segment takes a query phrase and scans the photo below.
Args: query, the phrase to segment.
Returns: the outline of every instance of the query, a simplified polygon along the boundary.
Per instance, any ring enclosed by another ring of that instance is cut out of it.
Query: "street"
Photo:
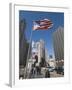
[[[65,75],[59,74],[57,74],[56,71],[52,71],[54,72],[50,72],[50,77],[63,77]]]
[[[28,71],[26,77],[25,76],[25,71],[23,67],[20,71],[20,78],[24,79],[25,78],[29,79],[30,78],[50,78],[59,77],[63,77],[65,75],[59,74],[54,70],[55,71],[50,71],[49,73],[49,77],[48,74],[46,75],[47,70],[46,72],[45,68],[42,68],[40,72],[37,72],[35,69],[35,73],[33,70],[33,72],[29,71],[31,72]]]
[[[58,77],[63,77],[65,75],[59,74],[57,74],[56,71],[52,71],[54,72],[50,72],[50,77],[47,78],[51,78]],[[35,74],[33,76],[33,74],[28,78],[45,78],[45,74],[37,74],[39,75]]]

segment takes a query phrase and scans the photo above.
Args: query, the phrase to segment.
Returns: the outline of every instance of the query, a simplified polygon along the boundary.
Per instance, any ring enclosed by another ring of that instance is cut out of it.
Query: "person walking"
[[[45,74],[45,78],[50,78],[50,72],[47,70]]]

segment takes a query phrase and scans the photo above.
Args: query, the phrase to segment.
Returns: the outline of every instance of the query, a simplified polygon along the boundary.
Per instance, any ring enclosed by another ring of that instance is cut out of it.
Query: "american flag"
[[[48,19],[45,19],[41,20],[33,21],[33,30],[47,30],[53,26],[53,24],[51,20]]]

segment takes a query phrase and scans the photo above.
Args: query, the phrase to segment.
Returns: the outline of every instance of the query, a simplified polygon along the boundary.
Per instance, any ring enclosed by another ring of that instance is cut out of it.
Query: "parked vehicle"
[[[53,72],[55,69],[56,68],[50,66],[48,67],[47,67],[49,72]]]
[[[58,74],[63,74],[64,76],[64,67],[63,66],[61,67],[56,67],[55,69]]]

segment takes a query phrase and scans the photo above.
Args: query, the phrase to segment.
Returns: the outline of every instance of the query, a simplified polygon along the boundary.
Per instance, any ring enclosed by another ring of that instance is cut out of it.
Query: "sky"
[[[54,58],[54,54],[53,41],[53,36],[52,38],[53,32],[54,32],[58,29],[57,28],[61,26],[62,27],[64,27],[64,13],[58,12],[47,12],[33,11],[28,11],[20,10],[19,13],[19,18],[20,20],[25,19],[26,23],[25,34],[26,39],[29,41],[31,36],[31,31],[32,33],[32,40],[35,41],[40,41],[38,40],[43,39],[45,42],[45,48],[47,49],[48,53],[48,55],[52,55]],[[43,20],[44,19],[50,19],[53,23],[53,27],[47,30],[37,30],[33,31],[32,29],[33,25],[33,21],[38,20]]]

